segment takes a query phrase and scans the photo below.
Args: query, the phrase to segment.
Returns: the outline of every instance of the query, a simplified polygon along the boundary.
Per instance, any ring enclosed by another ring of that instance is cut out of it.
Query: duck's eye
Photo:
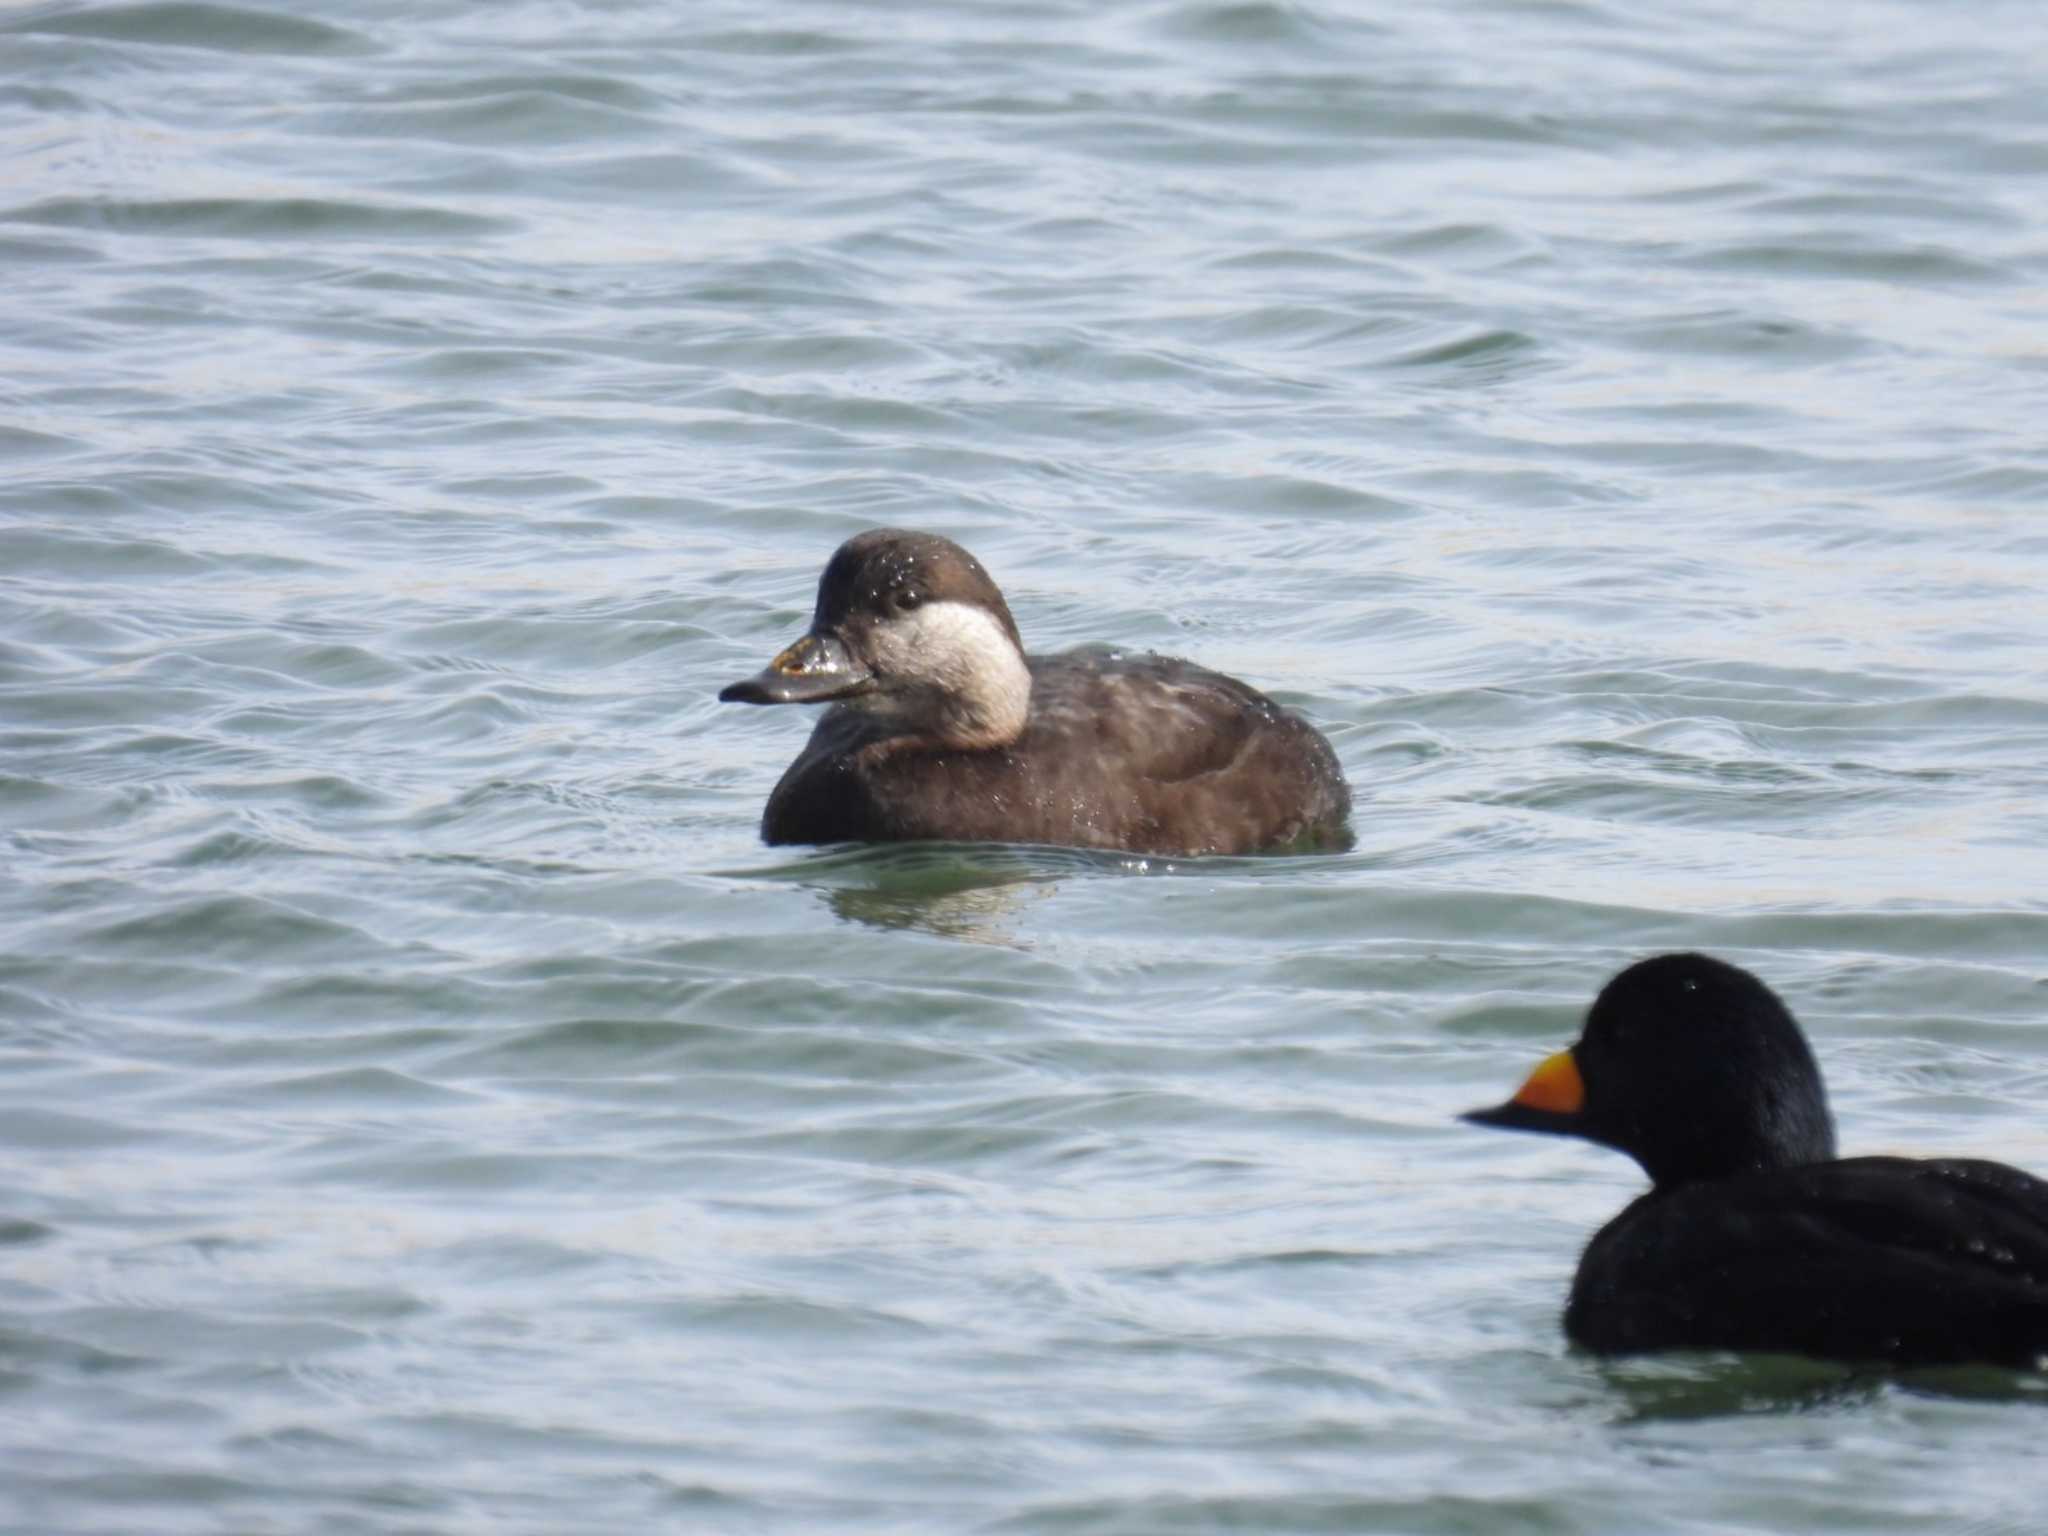
[[[891,595],[891,605],[898,613],[906,613],[916,610],[924,601],[924,594],[914,589],[899,589]]]

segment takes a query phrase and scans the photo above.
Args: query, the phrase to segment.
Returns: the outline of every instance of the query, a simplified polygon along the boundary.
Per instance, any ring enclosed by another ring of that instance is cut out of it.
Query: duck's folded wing
[[[1051,657],[1032,657],[1034,729],[1075,744],[1084,743],[1118,763],[1121,773],[1157,783],[1178,783],[1228,769],[1242,758],[1258,730],[1285,714],[1249,686],[1177,658],[1123,654],[1092,645]]]
[[[1333,750],[1319,731],[1246,684],[1174,657],[1117,655],[1095,647],[1034,659],[1033,721],[1022,750],[1034,759],[1034,780],[1040,787],[1073,779],[1085,784],[1088,799],[1116,804],[1125,823],[1117,841],[1126,848],[1175,847],[1191,852],[1241,852],[1304,841],[1320,846],[1345,845],[1351,797]]]

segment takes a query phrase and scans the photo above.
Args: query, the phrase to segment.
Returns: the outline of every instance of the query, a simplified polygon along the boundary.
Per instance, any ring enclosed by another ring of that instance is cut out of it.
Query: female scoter
[[[1820,1074],[1804,1036],[1779,997],[1746,970],[1694,953],[1640,961],[1609,981],[1592,1006],[1579,1042],[1542,1062],[1510,1102],[1462,1117],[1480,1124],[1580,1136],[1634,1156],[1654,1185],[1595,1235],[1582,1256],[1564,1316],[1565,1331],[1576,1344],[1602,1354],[1689,1348],[1770,1351],[1906,1365],[1978,1362],[2026,1368],[2048,1367],[2048,1183],[2007,1165],[1975,1159],[1838,1158]]]
[[[1028,657],[1001,592],[972,555],[944,537],[877,528],[841,544],[822,574],[811,628],[756,677],[725,687],[719,699],[756,704],[834,702],[768,799],[761,832],[768,844],[922,840],[1030,842],[1179,855],[1348,846],[1349,792],[1331,746],[1317,730],[1240,681],[1157,654],[1131,657],[1100,646]]]

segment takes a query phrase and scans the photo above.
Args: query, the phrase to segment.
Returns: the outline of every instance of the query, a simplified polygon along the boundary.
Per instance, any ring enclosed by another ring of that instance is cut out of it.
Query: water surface
[[[1647,951],[1707,947],[1777,983],[1813,1031],[1849,1149],[1981,1153],[2048,1170],[2048,674],[2048,303],[2048,20],[2033,6],[1143,3],[241,4],[20,5],[0,16],[0,836],[0,1526],[25,1531],[2024,1531],[2039,1526],[2042,1382],[1975,1371],[1899,1380],[1783,1361],[1596,1362],[1565,1350],[1556,1316],[1580,1244],[1641,1182],[1612,1154],[1457,1125],[1567,1037],[1601,979]],[[989,565],[1036,648],[1103,640],[1185,654],[1266,687],[1330,733],[1358,792],[1358,848],[1343,857],[1167,862],[1021,849],[766,850],[754,821],[809,720],[713,700],[799,631],[833,545],[878,522],[949,532]]]

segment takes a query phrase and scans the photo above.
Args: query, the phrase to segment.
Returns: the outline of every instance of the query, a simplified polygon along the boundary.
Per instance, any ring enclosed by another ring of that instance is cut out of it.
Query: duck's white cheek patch
[[[879,669],[894,677],[931,683],[948,692],[973,692],[978,681],[1001,677],[1015,665],[1016,647],[991,612],[976,605],[950,601],[930,602],[881,626],[873,646]]]
[[[1027,665],[1008,632],[994,615],[981,606],[954,601],[938,601],[890,618],[873,635],[868,649],[884,686],[873,698],[901,700],[900,708],[918,716],[921,727],[937,741],[965,749],[994,746],[1015,740],[1027,721],[1031,683]]]

